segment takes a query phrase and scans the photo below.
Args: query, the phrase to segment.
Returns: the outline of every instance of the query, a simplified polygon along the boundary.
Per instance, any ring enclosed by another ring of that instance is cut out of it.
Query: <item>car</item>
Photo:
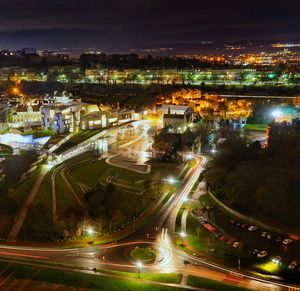
[[[231,224],[235,224],[236,222],[236,220],[232,219],[230,221]]]
[[[272,262],[280,265],[282,260],[282,257],[278,256],[274,256],[276,257],[272,258]]]
[[[227,242],[228,245],[231,245],[237,240],[233,239],[229,239]]]
[[[214,236],[217,238],[220,238],[222,235],[222,233],[218,232],[214,232]]]
[[[260,251],[257,255],[258,258],[263,258],[267,256],[268,255],[267,251],[263,250],[264,251]]]
[[[292,239],[288,238],[285,239],[281,242],[285,245],[288,245],[292,243],[294,241]]]
[[[246,229],[250,226],[246,223],[244,223],[240,226],[244,229]]]
[[[267,237],[268,233],[266,232],[262,232],[261,235],[261,237]]]
[[[238,221],[234,224],[238,227],[240,227],[242,224],[242,222],[240,221]]]
[[[248,230],[252,232],[253,231],[255,231],[259,228],[256,226],[251,225],[248,229]]]
[[[271,234],[268,234],[267,237],[267,239],[271,240],[272,239],[275,237]]]
[[[274,240],[279,243],[283,241],[283,238],[282,237],[278,237]]]
[[[292,270],[296,269],[297,265],[298,267],[298,262],[294,260],[294,261],[291,262],[288,267],[291,271]]]
[[[258,256],[256,255],[261,252],[260,251],[259,249],[255,249],[252,251],[252,255]]]
[[[239,248],[241,245],[241,243],[237,241],[233,243],[233,247],[235,248]]]

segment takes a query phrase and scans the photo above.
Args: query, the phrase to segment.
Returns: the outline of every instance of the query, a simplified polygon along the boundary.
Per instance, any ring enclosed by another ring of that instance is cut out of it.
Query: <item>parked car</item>
[[[233,243],[233,247],[235,248],[239,248],[241,245],[241,243],[237,241]]]
[[[234,224],[238,227],[240,227],[243,223],[240,221],[238,221]]]
[[[281,264],[282,258],[279,256],[275,256],[277,257],[272,258],[272,262],[277,264]]]
[[[230,223],[232,224],[236,224],[236,220],[232,219],[230,219]]]
[[[291,270],[297,269],[295,268],[298,266],[298,262],[297,261],[293,261],[289,264],[288,268]]]
[[[268,255],[267,251],[262,251],[258,253],[257,256],[259,258],[263,258],[267,256]]]
[[[288,245],[292,243],[294,241],[292,239],[288,238],[285,239],[281,242],[285,245]]]
[[[259,252],[260,254],[260,250],[259,249],[255,249],[252,251],[252,255],[253,255],[257,256],[258,254]]]
[[[279,236],[280,237],[278,237],[274,240],[279,243],[283,241],[283,238]]]
[[[249,225],[246,223],[244,223],[240,226],[244,229],[248,229]]]
[[[227,242],[228,245],[232,245],[236,240],[232,238],[233,239],[229,239]]]
[[[259,228],[256,226],[251,225],[248,229],[248,230],[252,232],[253,231],[255,231]]]
[[[267,239],[271,240],[272,239],[275,237],[271,234],[268,234],[267,237]]]
[[[261,233],[261,237],[265,237],[263,238],[267,237],[268,233],[264,231],[264,232]]]
[[[220,238],[222,235],[222,233],[220,232],[216,232],[218,233],[214,233],[214,235],[216,238]]]

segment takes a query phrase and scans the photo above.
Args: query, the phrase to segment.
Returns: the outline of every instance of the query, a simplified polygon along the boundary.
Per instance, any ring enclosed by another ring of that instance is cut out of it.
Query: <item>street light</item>
[[[136,265],[138,269],[138,278],[140,278],[141,268],[142,270],[143,264],[141,261],[137,261],[136,264]]]
[[[182,239],[181,244],[184,245],[184,238],[186,237],[186,233],[182,231],[180,233],[181,241]]]
[[[182,200],[183,202],[187,202],[189,199],[187,197],[183,197]]]
[[[171,185],[172,183],[172,185],[176,183],[176,181],[173,177],[169,177],[167,180]]]
[[[186,157],[188,161],[189,160],[193,159],[193,155],[192,154],[188,154]]]
[[[87,234],[91,236],[92,235],[94,234],[94,229],[93,231],[92,227],[89,227],[87,230]]]

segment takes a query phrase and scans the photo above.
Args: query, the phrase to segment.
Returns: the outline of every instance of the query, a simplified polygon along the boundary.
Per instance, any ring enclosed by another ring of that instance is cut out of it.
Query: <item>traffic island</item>
[[[130,250],[129,254],[130,260],[136,262],[138,261],[143,263],[144,264],[149,264],[154,262],[156,258],[156,254],[154,250],[152,248],[148,247],[135,247],[134,249]]]

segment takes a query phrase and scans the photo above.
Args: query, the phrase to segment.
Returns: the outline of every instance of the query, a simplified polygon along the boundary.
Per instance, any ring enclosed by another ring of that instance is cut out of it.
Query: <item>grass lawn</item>
[[[44,179],[34,201],[33,200],[33,205],[35,205],[39,203],[43,203],[44,204],[51,209],[52,205],[51,188],[51,177],[52,171],[49,171],[44,178]]]
[[[149,274],[141,273],[140,276],[143,279],[152,281],[169,283],[178,284],[181,282],[182,276],[181,274],[171,273],[150,274]],[[109,270],[99,270],[103,273],[113,274],[122,276],[126,277],[137,278],[137,273]]]
[[[211,208],[215,206],[215,202],[210,198],[208,194],[200,196],[199,201],[202,207],[205,208]]]
[[[55,152],[56,154],[60,154],[65,151],[88,139],[89,138],[103,131],[103,129],[95,129],[97,130],[92,130],[80,131],[73,136],[67,141],[58,148]]]
[[[27,179],[17,186],[16,190],[12,192],[12,195],[21,206],[23,202],[24,202],[32,188],[36,180],[42,169],[43,168],[39,167],[37,169],[29,174]]]
[[[65,213],[68,209],[72,208],[76,209],[79,207],[78,202],[77,202],[67,186],[61,175],[57,174],[56,177],[56,196],[57,210],[58,214],[63,213]]]
[[[110,176],[114,176],[117,180],[115,181],[136,188],[143,188],[143,183],[147,180],[151,180],[156,173],[160,171],[162,178],[167,177],[172,171],[172,175],[176,175],[178,169],[173,167],[173,165],[161,164],[151,164],[151,173],[147,174],[143,174],[120,168],[108,165],[104,159],[98,160],[88,164],[86,164],[79,168],[77,168],[71,171],[71,175],[77,180],[93,188],[97,186],[98,181],[102,182],[103,184],[107,184],[107,178]]]
[[[148,247],[146,248],[139,247],[135,247],[130,253],[130,257],[136,261],[141,261],[146,263],[154,261],[156,256],[154,250]]]
[[[51,284],[57,284],[90,290],[132,291],[133,290],[167,290],[178,290],[176,288],[165,286],[161,286],[145,282],[143,279],[151,280],[155,280],[155,279],[169,282],[169,279],[176,280],[179,278],[177,274],[171,275],[143,275],[142,279],[139,280],[133,279],[135,274],[130,274],[130,276],[126,276],[127,280],[123,279],[108,277],[101,275],[94,275],[72,272],[57,270],[40,268],[0,262],[0,270],[3,278],[10,276],[14,278],[31,280],[34,286],[34,282],[43,282]]]
[[[23,133],[24,137],[26,135],[33,135],[33,137],[34,139],[48,136],[52,136],[55,135],[55,131],[53,130],[29,130],[31,131],[27,131]]]
[[[187,283],[189,285],[194,287],[205,288],[210,290],[221,291],[242,291],[251,290],[242,287],[236,286],[229,284],[216,281],[205,278],[193,276],[188,276]]]
[[[247,130],[260,131],[266,131],[267,127],[267,124],[245,124],[243,128],[243,129]]]
[[[52,135],[50,139],[48,140],[46,144],[44,144],[43,148],[48,149],[50,145],[53,145],[58,143],[68,135],[68,133],[63,133],[59,134],[57,133],[53,135]]]
[[[9,155],[13,153],[13,148],[11,146],[4,144],[0,144],[0,156],[5,155]]]
[[[92,188],[95,188],[97,185],[99,177],[102,176],[105,171],[107,171],[110,166],[104,161],[106,160],[98,160],[87,164],[86,164],[81,167],[75,169],[71,171],[71,176],[75,178],[77,180],[87,185]]]

